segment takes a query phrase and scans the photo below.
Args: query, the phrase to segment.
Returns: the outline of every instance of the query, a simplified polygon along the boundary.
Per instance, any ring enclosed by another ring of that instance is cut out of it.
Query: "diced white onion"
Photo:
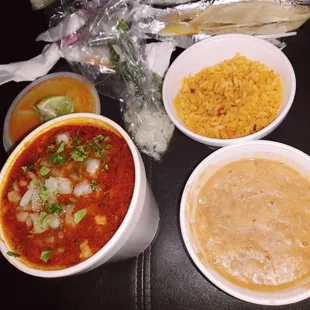
[[[83,181],[83,182],[76,185],[74,189],[74,195],[79,196],[87,195],[91,193],[92,191],[91,187],[88,181],[86,180]]]
[[[20,180],[19,183],[20,187],[21,185],[22,187],[27,185],[27,182],[24,180]]]
[[[37,179],[37,177],[33,172],[29,171],[28,173],[27,171],[27,176],[28,176],[33,180]]]
[[[61,194],[71,194],[72,192],[72,184],[70,180],[65,178],[59,177],[55,178],[53,177],[49,177],[45,182],[45,186],[50,194],[54,194],[57,190]]]
[[[19,188],[17,183],[16,180],[13,184],[13,190],[17,192],[19,191]]]
[[[36,182],[38,184],[38,182],[40,182],[40,186],[39,184],[40,187],[41,183],[39,180],[40,179],[35,178],[37,179],[33,179],[30,183],[29,182],[28,189],[35,189],[39,186],[37,185],[36,186]]]
[[[26,222],[28,218],[29,214],[28,212],[20,212],[16,213],[16,218],[18,222]]]
[[[60,218],[59,217],[55,215],[50,214],[48,215],[47,215],[45,219],[44,219],[50,228],[55,229],[56,229],[60,226],[62,222]]]
[[[58,134],[56,137],[56,143],[59,144],[63,141],[65,144],[69,143],[69,141],[70,137],[68,133],[61,133],[63,134]]]
[[[30,203],[32,198],[33,190],[34,189],[30,189],[26,191],[22,198],[21,197],[20,205],[26,209],[30,208]]]
[[[50,237],[47,237],[43,240],[47,243],[54,243],[55,239],[55,237],[53,236],[48,236]]]
[[[8,193],[8,198],[9,202],[14,203],[19,203],[19,202],[21,199],[21,194],[20,196],[19,192],[15,191],[12,191]]]
[[[35,234],[39,234],[45,232],[49,227],[46,221],[46,218],[42,221],[41,222],[40,218],[39,214],[32,214],[30,215],[33,222],[33,228],[30,232]]]
[[[37,189],[33,189],[32,197],[31,202],[31,206],[33,211],[36,212],[40,212],[42,208],[42,201],[39,196],[39,190]]]
[[[61,194],[71,194],[72,192],[72,184],[70,180],[65,178],[58,178],[59,182],[58,184],[59,188],[60,195]]]
[[[85,163],[87,168],[87,172],[92,176],[94,176],[95,175],[97,170],[98,170],[100,163],[101,162],[97,159],[87,159]]]

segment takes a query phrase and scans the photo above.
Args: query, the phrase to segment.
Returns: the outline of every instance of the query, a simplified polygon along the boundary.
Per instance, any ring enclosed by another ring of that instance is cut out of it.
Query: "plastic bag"
[[[132,3],[121,0],[108,2],[104,7],[97,9],[93,12],[88,12],[88,21],[84,27],[78,31],[78,40],[73,44],[67,44],[66,40],[62,41],[61,48],[65,58],[69,61],[73,68],[94,83],[100,92],[121,102],[121,113],[123,117],[126,129],[140,150],[158,161],[167,149],[174,130],[174,126],[163,107],[161,95],[162,77],[150,70],[145,59],[145,51],[146,43],[141,36],[129,27],[130,19],[129,14],[132,9]]]

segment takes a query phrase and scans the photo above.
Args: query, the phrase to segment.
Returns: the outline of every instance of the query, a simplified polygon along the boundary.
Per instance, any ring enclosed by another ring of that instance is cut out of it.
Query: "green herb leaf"
[[[72,159],[78,162],[82,162],[86,160],[88,158],[88,154],[85,150],[83,146],[77,146],[70,154]]]
[[[51,214],[56,213],[60,214],[61,213],[63,209],[62,210],[62,206],[59,202],[59,204],[54,204],[47,207],[47,212]]]
[[[108,164],[105,164],[102,170],[108,170],[109,168]]]
[[[43,226],[43,221],[48,214],[47,212],[43,211],[41,211],[40,214],[39,221],[38,219],[38,224],[39,228],[43,230],[44,229]]]
[[[49,160],[55,163],[59,166],[63,166],[65,162],[65,156],[62,154],[55,153],[49,156]]]
[[[41,183],[39,179],[37,179],[34,181],[34,185],[38,187],[42,184]]]
[[[91,188],[93,191],[97,191],[99,187],[99,185],[96,180],[92,180],[90,183]]]
[[[40,190],[39,195],[40,199],[44,202],[48,200],[48,192],[46,187],[44,185]]]
[[[123,36],[124,35],[125,35],[129,29],[128,25],[124,20],[120,20],[118,23],[117,28]]]
[[[49,250],[51,251],[42,251],[41,254],[40,258],[43,262],[47,263],[48,262],[50,258],[52,253],[53,253],[53,250]]]
[[[79,136],[77,136],[75,142],[75,146],[79,146],[81,144],[81,140],[80,140]]]
[[[19,257],[21,255],[14,252],[10,251],[9,251],[8,250],[7,255],[15,257]]]
[[[33,168],[33,164],[30,164],[22,166],[22,169],[24,173],[26,173],[32,169]]]
[[[73,198],[74,197],[69,197],[69,200],[74,203],[77,203],[77,199]]]
[[[75,213],[74,214],[74,220],[75,224],[77,224],[85,217],[87,213],[87,209],[85,208],[83,209],[81,209]]]
[[[41,176],[45,176],[52,170],[50,169],[44,165],[40,168],[40,172]]]
[[[61,142],[56,152],[56,153],[60,153],[64,151],[65,145],[64,141],[61,141]]]

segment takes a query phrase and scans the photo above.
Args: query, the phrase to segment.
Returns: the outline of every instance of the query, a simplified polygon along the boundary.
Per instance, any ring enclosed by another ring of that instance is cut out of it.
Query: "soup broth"
[[[102,248],[113,236],[121,224],[128,210],[132,197],[135,179],[133,158],[129,147],[124,139],[116,133],[106,129],[91,125],[68,125],[53,129],[43,134],[28,145],[15,162],[10,171],[1,195],[1,224],[3,233],[12,250],[7,254],[15,256],[33,266],[44,269],[60,269],[75,265],[90,257]]]
[[[195,207],[191,212],[191,220],[189,226],[192,232],[192,239],[197,249],[197,254],[205,265],[210,266],[227,279],[240,286],[257,290],[279,290],[291,286],[310,275],[310,187],[308,181],[298,173],[289,167],[279,162],[261,159],[234,161],[216,172],[205,184],[197,195]]]

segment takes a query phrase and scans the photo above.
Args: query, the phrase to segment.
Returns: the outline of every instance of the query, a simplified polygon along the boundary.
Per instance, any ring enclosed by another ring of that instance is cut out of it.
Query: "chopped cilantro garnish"
[[[44,229],[43,226],[43,221],[48,214],[47,212],[43,211],[42,212],[41,210],[40,215],[38,222],[38,225],[40,229]]]
[[[82,162],[86,160],[88,156],[88,154],[85,150],[83,146],[77,146],[70,154],[72,159],[78,162]]]
[[[65,156],[62,154],[55,153],[49,156],[49,160],[55,163],[59,166],[63,166],[65,162]]]
[[[47,212],[51,214],[54,213],[58,213],[59,215],[62,211],[62,205],[60,204],[54,204],[47,207]]]
[[[46,187],[44,185],[40,190],[39,195],[40,199],[45,202],[46,200],[47,202],[48,196],[48,192]]]
[[[79,146],[81,144],[81,140],[80,140],[79,136],[77,136],[75,142],[75,146]]]
[[[90,183],[91,188],[93,191],[97,191],[99,187],[99,185],[96,180],[92,180]]]
[[[105,164],[102,170],[108,170],[109,168],[108,164]]]
[[[20,254],[10,251],[9,252],[8,250],[7,255],[15,257],[19,257],[20,255]]]
[[[64,151],[65,145],[64,141],[62,141],[59,146],[56,152],[57,153],[59,154],[60,153]]]
[[[109,150],[111,149],[111,145],[105,143],[109,138],[102,135],[97,135],[92,139],[86,142],[87,147],[92,151],[95,152],[98,157],[104,157],[105,154],[104,154],[103,150]]]
[[[40,187],[41,183],[39,179],[35,179],[37,180],[34,180],[34,185],[38,187],[39,185]]]
[[[85,217],[87,213],[87,209],[85,208],[83,209],[81,209],[75,213],[74,214],[74,223],[77,224]]]
[[[45,176],[52,170],[50,169],[44,165],[40,168],[40,172],[41,176]]]
[[[105,145],[104,149],[106,150],[110,150],[111,149],[111,145],[110,144],[106,144],[108,145]]]
[[[22,166],[22,169],[24,173],[26,173],[32,169],[33,168],[33,164],[30,164]]]
[[[47,263],[48,262],[50,258],[52,253],[53,253],[53,250],[49,250],[51,251],[43,251],[41,252],[41,256],[40,258],[42,261]]]

